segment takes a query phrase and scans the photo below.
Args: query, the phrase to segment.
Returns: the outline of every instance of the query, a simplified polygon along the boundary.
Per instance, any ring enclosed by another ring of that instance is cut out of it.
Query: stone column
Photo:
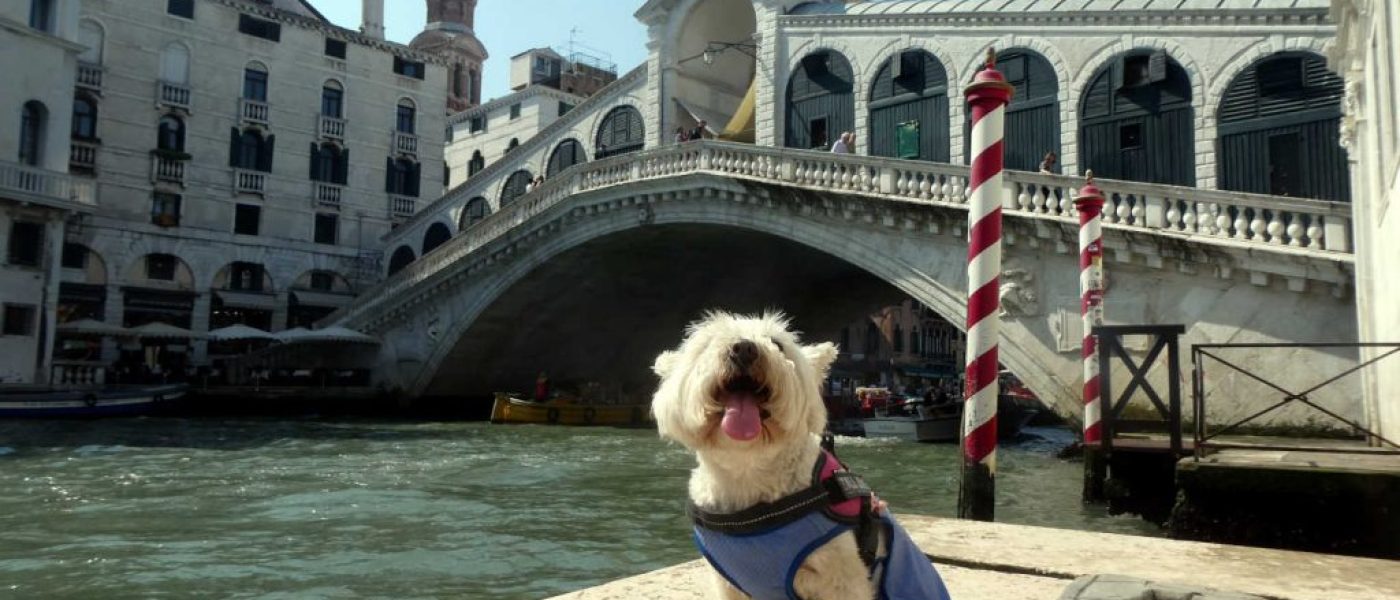
[[[190,330],[199,334],[206,334],[209,330],[210,314],[213,291],[206,289],[203,293],[199,293],[196,297],[193,305]],[[203,366],[208,364],[208,343],[204,340],[191,341],[191,347],[193,351],[191,361],[191,366]]]

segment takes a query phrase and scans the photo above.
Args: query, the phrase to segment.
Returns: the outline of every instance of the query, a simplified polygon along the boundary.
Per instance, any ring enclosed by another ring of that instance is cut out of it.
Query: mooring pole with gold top
[[[995,67],[995,50],[988,49],[985,69],[979,72],[965,92],[971,115],[971,174],[969,179],[967,346],[966,380],[962,435],[963,458],[958,508],[959,517],[987,521],[994,520],[997,427],[998,373],[998,344],[1000,327],[999,282],[1002,266],[1001,258],[1004,151],[1003,145],[1005,110],[1014,90]]]

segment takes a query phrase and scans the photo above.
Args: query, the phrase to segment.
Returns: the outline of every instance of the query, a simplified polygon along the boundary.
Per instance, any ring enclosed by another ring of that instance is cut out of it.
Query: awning
[[[273,334],[263,330],[240,324],[230,326],[210,331],[208,335],[210,340],[221,341],[262,340],[273,341],[277,339]]]
[[[276,296],[271,294],[225,290],[219,290],[214,293],[222,302],[225,307],[272,311],[276,309]]]
[[[132,331],[120,326],[90,319],[83,319],[74,321],[58,324],[57,329],[59,333],[73,335],[103,336],[110,337],[129,337],[133,335]]]
[[[335,308],[342,308],[348,306],[354,301],[355,297],[350,295],[301,290],[298,290],[291,293],[298,305],[305,305]]]
[[[176,339],[185,340],[204,339],[205,336],[180,327],[160,322],[153,322],[137,327],[131,328],[131,332],[137,337],[143,339]]]
[[[343,343],[366,344],[380,344],[379,340],[363,333],[339,326],[335,326],[318,330],[308,330],[300,327],[277,333],[275,338],[287,344],[312,343]]]
[[[934,378],[955,377],[957,372],[950,366],[938,367],[940,366],[932,366],[930,367],[900,367],[900,370],[903,374],[914,377]]]

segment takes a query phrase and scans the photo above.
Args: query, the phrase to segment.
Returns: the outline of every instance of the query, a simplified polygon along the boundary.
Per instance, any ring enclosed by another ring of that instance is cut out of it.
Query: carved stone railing
[[[162,81],[157,81],[156,85],[157,103],[169,107],[182,109],[187,112],[191,112],[191,91],[188,85]]]
[[[418,137],[413,134],[396,131],[393,134],[393,147],[395,151],[401,154],[416,155],[418,150]]]
[[[337,141],[341,141],[345,139],[346,119],[323,115],[318,115],[318,126],[317,130],[320,136],[324,139]]]
[[[6,161],[0,161],[0,192],[7,192],[12,198],[41,203],[47,201],[62,203],[75,203],[95,207],[96,203],[95,187],[92,181],[73,177],[66,173],[57,172]]]
[[[633,182],[700,172],[887,200],[932,204],[966,211],[968,170],[967,166],[708,141],[662,147],[577,165],[494,213],[360,296],[355,303],[330,318],[339,319],[355,318],[380,301],[407,290],[543,212],[580,193],[625,185]],[[1098,179],[1096,183],[1109,199],[1105,211],[1105,230],[1131,230],[1192,237],[1200,241],[1264,248],[1290,247],[1345,256],[1351,251],[1345,231],[1349,226],[1350,206],[1341,203]],[[1083,178],[1007,171],[1004,212],[1017,217],[1076,223],[1072,199]]]
[[[167,157],[152,153],[152,166],[151,177],[153,182],[163,182],[184,185],[186,166],[185,161]]]
[[[391,195],[389,199],[389,216],[391,220],[401,221],[410,218],[416,213],[417,199],[412,197]]]
[[[101,91],[103,79],[103,68],[99,65],[79,62],[77,66],[76,81],[77,87],[97,91]]]
[[[265,194],[266,186],[267,174],[263,172],[243,169],[234,169],[233,173],[234,187],[235,193],[241,193],[262,195]]]
[[[70,143],[70,169],[76,169],[90,171],[96,169],[97,152],[100,145],[94,142],[74,139]]]
[[[244,123],[262,126],[269,126],[269,105],[265,102],[252,99],[239,98],[239,111],[240,117]]]
[[[342,205],[342,198],[344,190],[342,186],[320,182],[313,182],[313,195],[315,207],[320,208],[340,209]]]
[[[105,383],[105,365],[101,363],[88,361],[55,361],[52,365],[52,371],[51,384],[66,386],[99,386]]]

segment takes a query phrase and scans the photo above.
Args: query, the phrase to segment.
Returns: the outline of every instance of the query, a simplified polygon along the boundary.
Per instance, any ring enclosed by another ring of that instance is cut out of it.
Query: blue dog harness
[[[872,493],[860,477],[846,471],[832,454],[823,450],[814,469],[812,486],[770,503],[763,503],[735,513],[719,514],[708,513],[691,504],[688,509],[694,522],[694,541],[707,561],[734,586],[756,600],[801,600],[792,586],[798,569],[811,553],[844,532],[854,531],[862,560],[867,564],[881,600],[949,600],[949,595],[935,568],[888,512],[877,517],[871,504]],[[878,557],[879,526],[885,533],[884,557]]]

